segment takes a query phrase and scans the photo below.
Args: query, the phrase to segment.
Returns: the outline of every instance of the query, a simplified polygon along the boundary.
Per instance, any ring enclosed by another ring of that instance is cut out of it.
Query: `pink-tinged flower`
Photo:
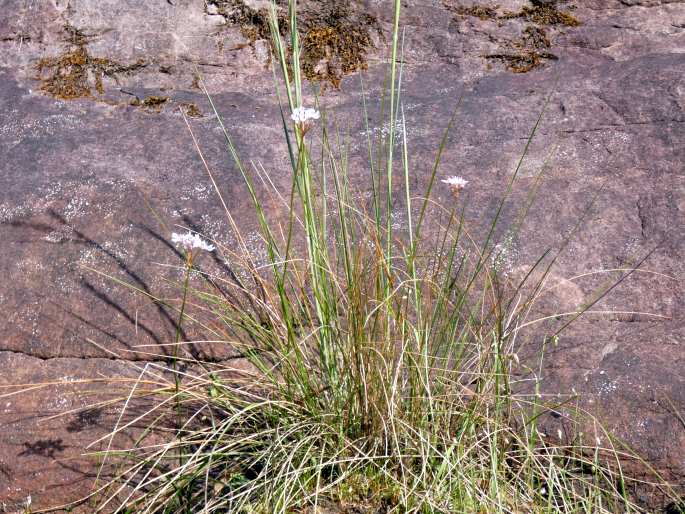
[[[212,245],[201,239],[200,236],[189,231],[185,234],[172,233],[171,240],[174,244],[180,246],[189,252],[196,248],[206,251],[211,252],[215,250],[215,246]]]
[[[296,107],[293,111],[291,118],[295,123],[300,124],[310,123],[313,120],[317,120],[320,118],[320,114],[318,110],[312,108]]]
[[[447,178],[440,181],[450,186],[454,190],[458,191],[464,188],[469,182],[462,177],[458,176],[451,176]]]
[[[311,108],[298,107],[294,109],[291,118],[299,128],[303,136],[310,130],[315,120],[319,120],[320,114],[318,110]]]

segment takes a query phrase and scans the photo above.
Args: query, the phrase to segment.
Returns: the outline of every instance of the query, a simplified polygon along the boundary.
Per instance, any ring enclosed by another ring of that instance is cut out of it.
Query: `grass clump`
[[[396,0],[389,85],[382,102],[389,129],[383,138],[374,142],[368,135],[370,200],[362,201],[349,182],[347,143],[323,115],[318,128],[315,111],[302,110],[304,99],[295,1],[289,7],[289,43],[284,42],[275,7],[271,12],[270,26],[284,84],[282,119],[293,185],[286,196],[269,187],[274,201],[284,204],[285,220],[266,210],[254,178],[243,162],[215,108],[228,150],[245,183],[261,233],[268,264],[258,266],[229,209],[225,211],[237,245],[217,248],[234,269],[228,278],[204,275],[196,266],[203,256],[187,251],[181,302],[163,301],[179,315],[173,365],[162,369],[146,368],[128,398],[156,398],[156,406],[134,419],[148,427],[134,445],[123,452],[105,452],[101,458],[122,458],[118,478],[101,489],[108,494],[95,511],[150,513],[287,513],[343,511],[348,508],[357,512],[576,513],[638,512],[638,508],[625,495],[625,478],[616,451],[579,442],[553,441],[538,424],[549,405],[539,400],[539,374],[518,361],[523,328],[537,323],[530,316],[544,282],[507,284],[492,264],[499,261],[494,236],[504,204],[499,205],[487,233],[475,238],[465,223],[466,181],[451,177],[451,205],[439,206],[431,193],[440,185],[439,167],[449,128],[438,146],[425,193],[418,201],[410,190],[410,155],[401,98],[401,69],[398,64],[400,0]],[[244,357],[237,365],[223,365],[197,361],[183,354],[189,343],[178,338],[183,324],[203,328],[208,340],[228,343]],[[208,290],[189,289],[190,274],[207,277]],[[175,235],[211,252],[215,249],[191,235]],[[541,259],[533,268],[545,276],[552,264]],[[262,184],[272,184],[262,168],[254,169]],[[407,223],[399,230],[393,221],[399,212]],[[506,197],[523,161],[504,188]],[[121,423],[112,434],[120,433],[132,425]]]

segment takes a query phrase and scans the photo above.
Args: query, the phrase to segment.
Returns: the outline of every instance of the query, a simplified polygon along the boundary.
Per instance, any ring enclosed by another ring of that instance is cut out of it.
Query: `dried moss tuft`
[[[162,107],[171,100],[169,97],[156,95],[151,95],[142,100],[135,98],[131,100],[130,105],[144,108],[152,112],[161,112]]]
[[[538,49],[549,48],[551,47],[551,42],[545,29],[541,27],[530,25],[524,29],[521,41],[521,45],[528,48]]]
[[[203,116],[201,111],[195,103],[181,103],[180,105],[184,112],[188,117],[198,118]]]
[[[380,33],[380,26],[376,18],[366,13],[352,12],[347,5],[331,2],[331,5],[319,12],[306,14],[303,20],[305,34],[302,40],[302,50],[301,65],[303,73],[307,79],[317,81],[326,81],[338,88],[343,75],[367,68],[366,53],[373,45],[371,34],[372,29]]]
[[[142,59],[131,65],[123,65],[109,59],[93,57],[87,52],[87,36],[77,29],[66,25],[65,30],[68,36],[67,41],[67,50],[59,56],[40,59],[34,67],[39,75],[35,78],[41,82],[40,90],[58,99],[67,100],[93,97],[95,92],[99,94],[104,94],[103,77],[132,72],[146,66],[146,62]]]
[[[228,25],[240,27],[242,34],[251,42],[261,39],[270,40],[269,10],[265,8],[259,9],[255,9],[246,4],[243,0],[206,0],[206,6],[214,6],[219,14],[224,17]],[[279,12],[279,29],[284,36],[287,25],[287,18],[283,13]]]
[[[83,46],[75,50],[67,52],[55,58],[44,58],[39,60],[36,65],[36,69],[39,75],[38,79],[42,82],[40,89],[56,98],[67,100],[92,96],[89,69],[93,62]],[[95,89],[102,89],[100,77],[95,77]]]
[[[534,25],[529,25],[524,29],[521,39],[511,44],[512,53],[500,53],[487,55],[486,58],[499,60],[503,62],[509,70],[515,73],[526,73],[538,67],[546,60],[556,60],[557,56],[548,51],[552,46],[546,30],[544,28]]]
[[[471,16],[476,17],[482,20],[492,20],[497,18],[497,13],[498,5],[493,7],[479,5],[475,5],[470,7],[456,6],[451,6],[446,0],[444,4],[447,9],[461,16]]]
[[[504,63],[509,70],[515,73],[525,73],[539,67],[545,60],[557,60],[557,56],[550,52],[552,42],[547,30],[543,27],[553,25],[577,26],[581,23],[568,12],[562,12],[555,6],[555,2],[544,2],[540,0],[531,0],[532,6],[523,7],[517,12],[506,12],[498,14],[499,6],[474,5],[469,7],[454,5],[454,0],[442,0],[445,8],[459,16],[471,16],[486,20],[498,21],[517,18],[522,19],[530,23],[523,31],[520,39],[509,41],[504,41],[501,47],[501,51],[483,57],[498,60]]]
[[[367,68],[366,54],[373,45],[372,31],[381,32],[380,25],[375,17],[370,14],[351,9],[349,3],[335,0],[321,0],[302,5],[298,18],[299,28],[302,34],[301,43],[302,49],[300,58],[302,73],[308,80],[329,83],[338,88],[343,75]],[[207,5],[212,5],[226,20],[227,24],[240,27],[242,34],[252,43],[260,39],[270,40],[269,13],[267,9],[255,9],[249,6],[242,0],[207,0]],[[279,27],[282,36],[287,36],[288,25],[285,10],[279,9]],[[287,5],[287,2],[279,1],[277,5]]]
[[[532,6],[523,6],[519,12],[505,12],[501,15],[498,14],[499,5],[492,7],[478,4],[469,7],[452,5],[451,0],[442,0],[446,9],[460,16],[471,16],[476,17],[482,20],[489,20],[522,18],[527,21],[541,25],[555,25],[576,26],[581,25],[579,21],[569,13],[558,10],[555,5],[546,3],[544,4],[532,0]]]
[[[537,4],[530,7],[525,5],[519,12],[506,12],[500,17],[504,19],[521,18],[540,25],[553,25],[576,26],[580,26],[580,21],[569,13],[560,11],[553,5],[543,5]]]
[[[486,58],[500,60],[506,65],[509,70],[515,73],[526,73],[540,66],[544,60],[558,60],[557,56],[548,52],[539,52],[531,50],[524,50],[517,53],[506,53],[490,54],[485,56]]]

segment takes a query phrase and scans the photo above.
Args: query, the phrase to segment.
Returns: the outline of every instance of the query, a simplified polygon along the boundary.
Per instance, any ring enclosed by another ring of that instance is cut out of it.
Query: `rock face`
[[[29,497],[40,508],[71,501],[89,492],[96,468],[80,456],[87,445],[114,427],[116,412],[73,411],[108,389],[100,383],[88,389],[44,387],[23,400],[10,385],[135,375],[142,364],[163,355],[174,334],[175,314],[116,282],[128,282],[144,293],[173,296],[179,292],[166,279],[179,279],[180,256],[168,242],[175,226],[192,227],[228,246],[236,244],[181,113],[186,116],[230,209],[257,253],[261,251],[249,202],[198,80],[203,79],[245,160],[263,163],[277,188],[287,191],[286,158],[263,23],[263,3],[244,0],[76,0],[41,2],[0,0],[0,238],[4,244],[0,262],[2,319],[0,398],[0,504],[10,513]],[[460,111],[445,151],[441,173],[462,175],[469,181],[467,218],[476,224],[491,216],[541,111],[545,112],[516,181],[506,216],[512,219],[543,166],[547,169],[523,232],[500,242],[506,247],[505,272],[514,274],[532,264],[546,248],[558,248],[583,218],[553,270],[560,283],[549,295],[572,310],[591,299],[594,292],[640,262],[640,269],[618,284],[584,319],[571,326],[549,351],[544,379],[548,391],[578,391],[587,406],[672,482],[685,484],[685,289],[685,3],[679,0],[498,1],[414,0],[404,7],[404,104],[416,191],[425,184],[440,135],[460,97]],[[364,188],[364,134],[358,71],[369,67],[365,80],[372,121],[378,118],[378,99],[391,27],[392,2],[369,0],[365,3],[304,2],[302,24],[311,47],[307,75],[324,89],[320,102],[352,135],[353,176]],[[197,350],[204,359],[231,358],[231,350],[214,344]],[[202,266],[221,271],[223,261],[204,255]],[[348,39],[322,37],[320,27],[343,33]]]

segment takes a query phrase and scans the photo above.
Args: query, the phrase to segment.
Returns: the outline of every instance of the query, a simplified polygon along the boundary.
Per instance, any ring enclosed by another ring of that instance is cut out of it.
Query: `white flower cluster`
[[[464,188],[469,182],[462,177],[458,176],[451,176],[446,179],[440,181],[448,185],[452,188],[456,190],[460,190]]]
[[[185,234],[172,233],[171,240],[173,243],[182,247],[187,251],[191,251],[196,248],[210,252],[215,251],[215,246],[212,245],[201,239],[200,236],[189,231]]]
[[[320,114],[318,110],[312,108],[296,107],[293,111],[291,118],[295,123],[300,124],[305,124],[310,122],[313,120],[319,120]]]

